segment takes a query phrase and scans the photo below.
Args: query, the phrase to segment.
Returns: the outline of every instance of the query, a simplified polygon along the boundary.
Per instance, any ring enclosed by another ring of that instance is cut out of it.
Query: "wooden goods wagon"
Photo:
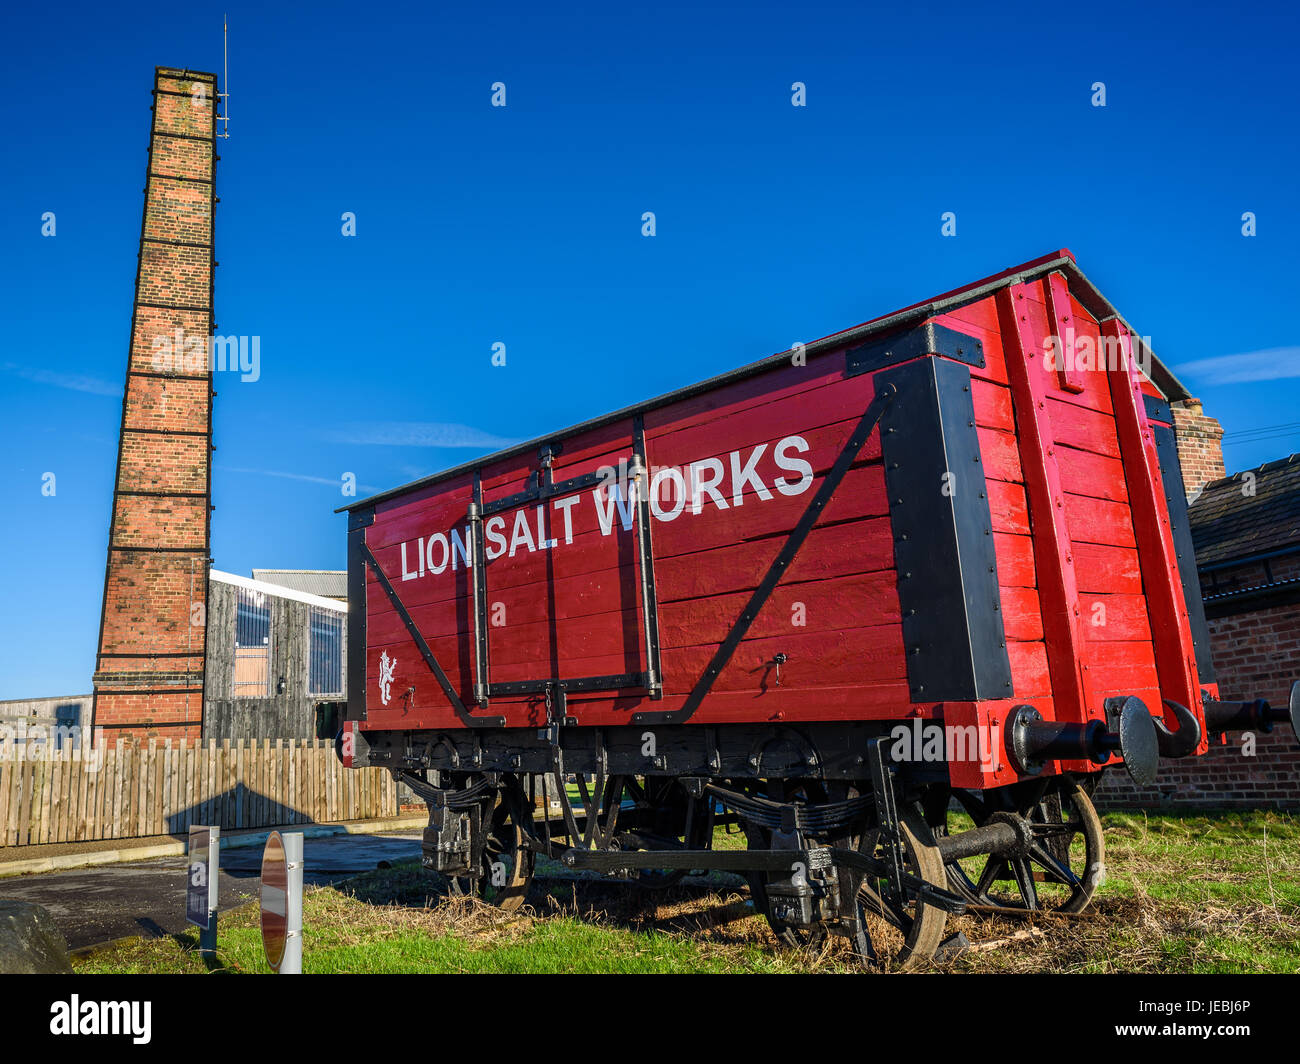
[[[862,954],[916,965],[940,948],[945,915],[968,905],[1083,908],[1104,868],[1100,824],[1088,798],[1102,768],[1122,764],[1140,782],[1152,779],[1158,756],[1196,756],[1229,727],[1269,727],[1297,710],[1218,701],[1169,406],[1187,393],[1064,251],[744,368],[358,502],[349,511],[349,663],[340,750],[348,765],[385,765],[431,804],[425,863],[455,884],[511,906],[521,901],[539,851],[581,868],[663,884],[692,869],[727,868],[749,876],[756,904],[789,942],[844,933]],[[712,849],[713,830],[727,824],[745,832],[747,851]],[[959,806],[975,821],[973,831],[949,831]],[[550,802],[572,777],[580,798]]]

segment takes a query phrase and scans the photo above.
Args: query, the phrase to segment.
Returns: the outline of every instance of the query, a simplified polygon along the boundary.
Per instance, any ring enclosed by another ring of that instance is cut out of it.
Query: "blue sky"
[[[1186,5],[997,6],[735,5],[270,5],[231,3],[231,133],[218,168],[216,316],[221,332],[261,337],[260,380],[217,379],[212,553],[217,567],[244,574],[252,567],[343,567],[342,473],[354,472],[364,491],[383,489],[825,334],[1064,246],[1081,266],[1232,433],[1285,424],[1286,431],[1226,447],[1231,470],[1300,450],[1296,281],[1297,15],[1285,5],[1236,5],[1219,17]],[[0,172],[0,452],[7,493],[0,533],[0,699],[89,691],[94,663],[155,64],[221,69],[221,4],[44,5],[5,11],[0,86],[5,157]],[[957,236],[940,236],[942,212],[957,214]],[[42,212],[56,212],[57,236],[41,237]],[[340,235],[342,212],[356,212],[357,236]],[[790,106],[793,82],[805,82],[807,107]],[[489,105],[495,81],[506,83],[506,108]],[[656,213],[657,235],[641,236],[642,212]],[[1256,213],[1257,236],[1241,236],[1244,211]],[[42,473],[56,473],[57,495],[41,495]],[[1090,105],[1095,81],[1106,83],[1106,107]],[[495,342],[506,344],[506,367],[490,365]]]

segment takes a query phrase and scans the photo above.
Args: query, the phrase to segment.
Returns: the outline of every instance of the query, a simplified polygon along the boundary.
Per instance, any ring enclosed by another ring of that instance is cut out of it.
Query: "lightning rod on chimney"
[[[224,113],[218,114],[217,121],[224,123],[222,131],[217,136],[228,139],[229,135],[228,48],[228,32],[227,15],[223,13],[223,77],[222,86],[226,91],[218,92],[218,97],[223,101],[221,109]]]

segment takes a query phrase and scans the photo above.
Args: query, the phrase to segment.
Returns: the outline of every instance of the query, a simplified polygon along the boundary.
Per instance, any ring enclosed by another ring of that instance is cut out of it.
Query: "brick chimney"
[[[202,717],[209,541],[212,382],[209,352],[212,332],[213,238],[217,80],[215,74],[161,67],[156,68],[143,214],[94,689],[94,722],[113,744],[125,736],[199,737]]]
[[[1227,476],[1222,448],[1223,429],[1217,420],[1204,414],[1200,399],[1190,398],[1172,404],[1175,434],[1185,490],[1189,501],[1200,493],[1205,484]]]

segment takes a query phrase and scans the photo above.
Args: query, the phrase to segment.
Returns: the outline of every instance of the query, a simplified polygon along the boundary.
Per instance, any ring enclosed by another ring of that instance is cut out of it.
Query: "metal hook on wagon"
[[[1175,715],[1180,727],[1175,731],[1171,731],[1162,718],[1153,718],[1157,736],[1159,750],[1161,757],[1180,758],[1192,754],[1200,744],[1203,737],[1201,726],[1195,715],[1187,707],[1166,698],[1163,703]]]

